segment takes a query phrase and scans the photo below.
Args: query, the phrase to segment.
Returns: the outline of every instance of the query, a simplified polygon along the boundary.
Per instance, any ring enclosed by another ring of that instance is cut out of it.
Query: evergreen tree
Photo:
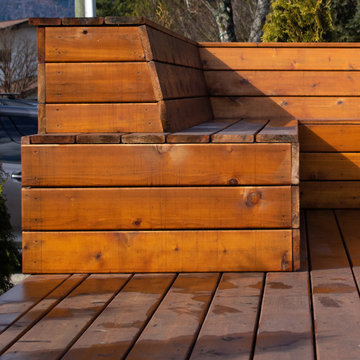
[[[272,4],[271,9],[263,29],[264,34],[262,40],[269,42],[318,42],[326,40],[330,35],[333,28],[331,13],[330,0],[275,0]]]

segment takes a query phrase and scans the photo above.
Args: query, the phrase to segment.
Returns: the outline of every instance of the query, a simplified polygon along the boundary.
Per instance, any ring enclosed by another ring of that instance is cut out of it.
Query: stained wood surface
[[[125,286],[109,305],[91,325],[65,355],[63,359],[91,359],[104,357],[108,359],[116,359],[123,358],[129,350],[153,314],[175,277],[175,274],[157,274],[153,275],[145,274],[136,274]]]
[[[76,135],[76,143],[81,144],[117,144],[121,142],[121,138],[124,133],[98,133],[96,134],[82,134]]]
[[[90,104],[45,104],[46,114],[46,133],[61,133],[82,132],[86,133],[123,132],[159,132],[163,131],[163,126],[161,118],[159,105],[156,103],[109,103],[97,104],[94,103]]]
[[[83,102],[94,102],[98,103],[105,102],[151,102],[156,100],[153,89],[147,64],[142,62],[124,62],[120,63],[113,62],[109,63],[45,63],[46,81],[46,99],[47,103],[61,103],[68,102],[72,103]]]
[[[144,229],[205,229],[224,228],[284,228],[291,227],[291,186],[286,186],[265,187],[202,187],[180,188],[169,187],[163,188],[98,188],[22,189],[23,230],[93,230]]]
[[[303,152],[356,152],[360,151],[359,139],[360,135],[360,123],[356,124],[341,124],[324,122],[324,124],[319,124],[315,125],[311,124],[304,124],[299,126],[299,140],[302,153]]]
[[[356,96],[360,95],[359,87],[360,79],[360,73],[352,71],[338,71],[334,72],[324,71],[272,71],[274,70],[266,71],[261,70],[257,71],[205,71],[204,73],[210,96]]]
[[[291,270],[296,271],[304,270],[304,268],[302,262],[302,257],[303,253],[302,244],[305,240],[300,238],[302,237],[301,236],[300,229],[293,229],[292,232],[292,246],[293,244],[292,251],[293,256],[292,261],[293,266]]]
[[[74,144],[76,139],[76,135],[74,134],[50,134],[52,135],[45,134],[36,134],[34,135],[30,135],[30,143],[33,144]]]
[[[201,329],[190,359],[208,359],[212,358],[227,359],[249,359],[252,350],[252,346],[255,335],[255,328],[256,320],[263,282],[264,274],[256,273],[224,273],[219,284],[207,316]]]
[[[94,145],[34,145],[21,147],[23,160],[22,175],[23,186],[121,186],[198,185],[222,185],[267,184],[278,185],[291,183],[291,149],[289,144],[148,144],[116,145],[104,144]],[[90,153],[92,161],[88,162]]]
[[[93,18],[87,17],[69,17],[67,18],[63,18],[61,19],[62,25],[69,26],[80,26],[93,25],[91,26],[97,25],[101,25],[105,22],[103,17],[91,17]]]
[[[300,220],[300,201],[299,186],[292,186],[292,228],[299,228]]]
[[[169,133],[165,133],[163,132],[161,133],[133,133],[127,134],[122,136],[122,143],[127,144],[161,144],[166,142],[166,138]]]
[[[360,181],[303,181],[300,185],[300,191],[301,207],[306,208],[331,208],[360,208]]]
[[[216,117],[228,118],[237,118],[241,117],[248,118],[281,119],[291,120],[299,118],[306,119],[320,119],[329,118],[333,119],[356,118],[360,118],[360,97],[212,97],[211,102],[215,119]]]
[[[230,126],[223,130],[218,132],[211,137],[212,142],[221,143],[226,143],[249,142],[254,142],[256,133],[260,131],[264,127],[268,121],[263,119],[255,119],[251,120],[242,120]]]
[[[300,146],[299,142],[296,142],[291,144],[292,162],[292,184],[299,184],[299,179],[300,175],[299,171],[300,163]]]
[[[28,273],[65,272],[119,272],[220,271],[276,271],[291,270],[292,264],[292,230],[253,230],[179,231],[164,231],[82,232],[23,232],[23,250],[24,256],[23,271]]]
[[[312,339],[312,324],[308,286],[308,274],[304,272],[299,273],[267,273],[263,299],[255,350],[254,359],[314,359]]]
[[[46,76],[45,72],[46,72],[45,64],[43,63],[39,63],[37,68],[38,86],[37,92],[38,102],[40,104],[44,104],[46,100]]]
[[[268,122],[263,129],[261,129],[259,133],[256,134],[256,142],[287,142],[298,143],[298,124],[297,120],[277,120],[273,119]]]
[[[270,44],[274,48],[258,47],[233,47],[229,48],[223,47],[215,47],[199,48],[200,56],[205,70],[303,70],[360,70],[360,65],[359,54],[360,50],[356,48],[293,48],[277,48]]]
[[[130,352],[126,359],[185,359],[195,341],[199,325],[206,314],[210,302],[216,287],[219,276],[218,274],[193,274],[180,274],[158,309]]]
[[[142,45],[139,32],[138,27],[110,27],[77,26],[73,27],[50,27],[46,28],[45,43],[45,58],[46,62],[88,62],[95,61],[99,62],[114,61],[145,61],[145,56]]]
[[[38,27],[37,30],[37,53],[38,63],[44,63],[45,61],[45,28],[43,27]]]

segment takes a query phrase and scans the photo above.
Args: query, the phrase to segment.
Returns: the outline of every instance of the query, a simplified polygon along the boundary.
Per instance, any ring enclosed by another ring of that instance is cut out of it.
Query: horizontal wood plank
[[[150,76],[148,65],[142,62],[128,62],[118,63],[113,62],[109,63],[45,63],[46,83],[46,103],[61,103],[68,102],[72,103],[83,102],[93,102],[97,103],[106,102],[151,102],[156,100]]]
[[[133,133],[127,134],[122,136],[122,143],[127,144],[161,144],[166,142],[166,138],[169,133],[161,132],[163,133]]]
[[[24,272],[39,273],[51,272],[56,273],[67,272],[123,272],[216,271],[273,271],[292,270],[292,230],[222,230],[210,231],[170,231],[74,232],[23,232]]]
[[[121,142],[122,135],[126,133],[98,133],[96,134],[84,134],[76,135],[76,143],[79,144],[117,144]]]
[[[279,119],[279,120],[272,119],[266,124],[264,128],[259,131],[256,135],[256,142],[285,142],[298,143],[298,124],[297,120],[283,120]]]
[[[291,151],[290,144],[166,144],[142,145],[138,144],[126,145],[89,145],[31,145],[22,147],[22,182],[23,186],[41,186],[46,187],[57,186],[142,186],[221,185],[259,185],[263,184],[282,185],[291,184]],[[91,156],[91,162],[87,161]]]
[[[291,186],[286,186],[265,187],[232,187],[150,188],[82,188],[38,189],[22,188],[23,230],[82,230],[163,229],[214,229],[219,228],[228,229],[251,228],[291,228]]]

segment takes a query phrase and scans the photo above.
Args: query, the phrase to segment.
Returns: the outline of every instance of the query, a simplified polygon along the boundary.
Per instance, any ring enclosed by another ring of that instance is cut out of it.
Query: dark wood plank
[[[121,138],[124,133],[95,133],[93,134],[82,134],[76,135],[76,143],[79,144],[117,144],[121,142]]]
[[[37,70],[38,82],[38,89],[37,93],[38,101],[39,104],[44,104],[46,100],[46,84],[45,63],[39,63],[38,66]]]
[[[46,105],[44,104],[38,104],[38,133],[41,134],[45,134],[46,132]]]
[[[31,276],[4,294],[0,298],[0,332],[4,331],[11,324],[23,314],[25,313],[35,305],[43,298],[45,297],[66,279],[69,275],[56,275],[52,276],[41,275],[37,276]]]
[[[61,25],[61,18],[51,18],[43,17],[41,18],[29,18],[29,23],[30,25],[39,26],[56,26]]]
[[[86,275],[72,275],[51,292],[16,321],[0,335],[0,342],[1,346],[0,351],[0,355],[8,349],[13,344],[44,316],[74,289],[81,281],[85,279]]]
[[[37,30],[37,47],[38,63],[44,63],[45,61],[45,28],[43,27],[38,27]]]
[[[203,359],[249,359],[251,353],[257,319],[257,315],[263,283],[264,274],[259,273],[224,273],[218,287],[206,318],[200,332],[190,359],[194,359],[198,360]]]
[[[30,140],[31,144],[73,144],[75,143],[76,135],[74,134],[36,134],[30,136]]]
[[[264,119],[254,119],[250,120],[242,120],[219,132],[211,136],[211,142],[221,143],[220,142],[224,143],[241,142],[254,142],[256,133],[260,131],[264,127],[268,121]]]
[[[292,186],[292,228],[299,228],[300,224],[300,205],[299,186],[294,185],[296,186]]]
[[[102,17],[81,17],[83,18],[78,17],[72,18],[73,17],[62,18],[62,25],[74,26],[78,26],[97,25],[102,25],[104,22],[104,18]]]
[[[297,142],[293,143],[292,143],[291,147],[292,161],[292,184],[299,184],[299,179],[300,175],[299,171],[300,165],[300,144]]]
[[[297,120],[290,120],[286,121],[282,120],[270,120],[266,125],[260,132],[256,134],[256,142],[285,142],[298,143],[298,124]]]
[[[2,357],[5,359],[37,359],[35,360],[54,358],[59,358],[66,350],[89,325],[97,314],[103,310],[109,300],[118,292],[128,279],[130,275],[92,275],[83,282],[68,296],[54,308],[38,323],[29,330],[25,335],[6,351]]]
[[[206,313],[214,291],[218,282],[219,274],[214,273],[202,274],[193,274],[180,274],[176,280],[154,315],[128,355],[127,359],[154,359],[158,360],[163,359],[186,359],[188,353],[196,339],[197,331]]]
[[[302,269],[301,260],[301,255],[302,255],[300,231],[299,229],[293,229],[292,232],[292,252],[293,258],[292,256],[293,271],[298,271]]]
[[[161,132],[163,133],[133,133],[127,134],[122,136],[122,143],[127,144],[161,144],[166,142],[166,138],[169,133]]]
[[[254,359],[314,359],[312,326],[312,322],[309,298],[308,272],[299,272],[297,273],[268,273],[266,280],[256,343]]]

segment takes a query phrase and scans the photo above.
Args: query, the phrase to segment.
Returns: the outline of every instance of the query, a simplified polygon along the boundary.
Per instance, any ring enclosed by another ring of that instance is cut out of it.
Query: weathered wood
[[[37,30],[37,49],[38,63],[44,63],[45,61],[45,28],[43,27],[38,27]]]
[[[308,48],[277,48],[274,44],[270,44],[270,48],[262,47],[241,47],[241,43],[239,47],[233,47],[229,48],[223,47],[208,47],[199,49],[201,59],[205,70],[303,70],[360,70],[359,52],[359,48],[316,48],[312,47]],[[289,47],[288,42],[284,46]]]
[[[43,63],[39,63],[38,66],[37,70],[38,82],[38,95],[37,93],[38,99],[38,103],[40,104],[44,104],[46,100],[46,83],[45,64]]]
[[[308,274],[304,272],[296,273],[268,273],[266,280],[258,331],[255,350],[255,359],[314,359],[312,325],[311,313],[309,300],[308,279]]]
[[[29,18],[29,23],[30,25],[39,26],[56,26],[61,25],[61,18],[51,18],[43,17],[41,18]]]
[[[107,303],[121,288],[129,277],[129,275],[108,275],[92,275],[83,282],[68,296],[54,308],[43,318],[41,322],[32,327],[22,338],[6,351],[2,358],[6,359],[39,359],[59,358],[67,349],[88,326],[96,316],[100,313]]]
[[[28,135],[26,136],[22,136],[21,139],[21,145],[29,145],[30,143],[30,136]]]
[[[292,256],[293,254],[292,262],[293,266],[292,270],[294,271],[298,271],[302,269],[301,258],[302,253],[301,244],[300,230],[298,229],[293,229],[292,232],[292,246],[293,244],[292,251]]]
[[[23,188],[23,230],[83,230],[154,229],[212,229],[221,228],[225,229],[244,228],[286,228],[291,226],[291,186],[286,186],[265,187],[205,187],[175,188],[171,187],[161,188],[111,188],[33,189]]]
[[[153,89],[147,64],[142,62],[113,62],[109,63],[45,63],[46,79],[46,99],[47,103],[60,103],[69,102],[73,103],[82,102],[151,102],[156,100]]]
[[[215,291],[219,275],[215,274],[180,274],[156,312],[136,343],[128,355],[127,359],[148,359],[185,359],[196,339],[197,331],[206,313],[214,291]]]
[[[142,145],[138,144],[128,145],[100,145],[93,146],[85,145],[58,145],[22,146],[22,153],[23,164],[22,171],[22,186],[56,186],[137,186],[226,185],[285,185],[291,183],[291,157],[289,144],[174,144]],[[91,156],[91,162],[87,161]]]
[[[121,138],[124,133],[98,133],[96,134],[82,134],[76,135],[76,143],[81,144],[117,144],[121,142]]]
[[[105,104],[46,104],[46,133],[92,132],[98,133],[111,132],[161,132],[163,129],[159,106],[157,103],[109,103]]]
[[[127,134],[122,136],[122,143],[127,144],[161,144],[166,142],[166,137],[167,137],[169,133],[165,133],[164,132],[160,133],[133,133]]]
[[[46,132],[46,105],[44,104],[38,104],[38,133],[41,134],[45,134]]]
[[[72,275],[51,292],[44,298],[25,313],[4,332],[0,336],[0,342],[1,346],[0,351],[0,355],[8,349],[12,345],[21,338],[22,334],[23,335],[64,298],[83,280],[85,279],[86,275]]]
[[[23,232],[24,256],[23,271],[27,273],[45,273],[49,271],[55,273],[70,272],[155,272],[184,271],[188,272],[197,271],[274,271],[292,270],[292,230],[236,230],[196,231],[163,231],[79,232]]]
[[[137,27],[103,27],[81,26],[75,27],[56,27],[46,28],[46,35],[45,39],[46,49],[45,57],[47,62],[65,62],[80,61],[84,62],[95,61],[145,61],[145,57],[141,42],[140,35]]]
[[[31,144],[74,144],[75,142],[76,135],[72,134],[37,134],[33,135],[30,135],[30,140]]]
[[[299,180],[300,174],[299,175],[300,159],[300,147],[299,142],[296,142],[291,144],[292,164],[292,168],[291,169],[292,173],[291,178],[292,176],[292,184],[299,184]]]
[[[172,133],[167,137],[167,143],[206,143],[210,142],[211,135],[228,127],[232,124],[233,120],[218,120],[216,121],[212,121],[203,123],[184,130],[180,132]]]
[[[242,120],[215,134],[211,138],[212,143],[223,143],[250,142],[254,142],[256,133],[264,127],[268,121],[264,119],[254,119],[250,120]]]
[[[299,228],[300,224],[300,201],[299,190],[299,186],[292,186],[292,228]]]
[[[146,324],[147,320],[151,317],[174,278],[174,274],[136,274],[125,286],[109,305],[64,356],[64,360],[92,359],[97,358],[118,359],[124,357]]]
[[[224,273],[218,287],[206,318],[200,332],[190,359],[208,359],[212,358],[227,359],[249,359],[251,354],[257,315],[264,275],[260,273]]]
[[[103,17],[78,17],[70,18],[72,17],[68,17],[66,18],[62,18],[62,25],[71,26],[77,26],[96,25],[101,25],[105,22]],[[64,29],[63,27],[60,29]]]
[[[356,152],[360,151],[359,139],[360,135],[360,121],[355,124],[338,124],[336,121],[331,124],[327,121],[323,121],[324,124],[319,125],[305,124],[299,126],[299,140],[302,153],[303,152],[348,152]]]
[[[285,142],[298,143],[298,125],[297,120],[288,120],[286,121],[282,120],[278,120],[272,119],[274,120],[270,120],[260,132],[256,134],[256,142]]]
[[[211,102],[215,119],[216,117],[228,118],[247,118],[281,119],[290,120],[300,118],[304,119],[323,118],[341,119],[348,118],[360,118],[360,97],[344,97],[340,98],[336,97],[212,97]]]
[[[303,181],[300,185],[300,191],[301,207],[306,208],[326,208],[330,209],[337,208],[360,208],[360,181]]]

